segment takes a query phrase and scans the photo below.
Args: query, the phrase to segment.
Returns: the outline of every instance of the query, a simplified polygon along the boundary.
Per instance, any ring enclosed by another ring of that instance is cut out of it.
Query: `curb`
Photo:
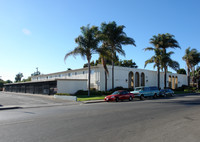
[[[61,104],[51,104],[47,105],[49,104],[43,105],[39,105],[25,106],[24,105],[18,106],[4,106],[0,107],[0,110],[6,110],[17,109],[21,109],[36,108],[51,107],[57,106],[61,106],[76,105],[81,103],[74,103],[66,104],[68,103],[64,104],[63,103]]]
[[[93,100],[89,101],[84,101],[81,103],[85,104],[96,103],[102,103],[106,101],[103,100]]]
[[[2,106],[4,107],[0,107],[0,110],[6,110],[17,109],[21,109],[23,107],[15,106]]]

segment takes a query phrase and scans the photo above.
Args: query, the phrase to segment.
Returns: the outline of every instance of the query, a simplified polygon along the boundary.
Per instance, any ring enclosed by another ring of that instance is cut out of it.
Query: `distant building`
[[[88,68],[81,68],[81,69],[62,71],[64,72],[58,72],[49,74],[45,74],[31,77],[31,82],[24,83],[6,84],[5,87],[5,91],[12,91],[14,87],[18,86],[18,92],[28,92],[24,90],[27,83],[28,91],[29,93],[52,94],[56,92],[61,93],[74,93],[78,90],[87,90]],[[157,86],[157,73],[158,72],[144,69],[131,68],[125,67],[115,66],[114,77],[114,86],[116,87],[120,86],[126,88],[133,88],[141,86]],[[91,66],[91,87],[101,91],[105,91],[105,73],[102,65]],[[187,76],[182,74],[171,73],[167,73],[167,87],[174,89],[183,85],[187,85]],[[107,88],[108,90],[112,88],[112,67],[108,65],[109,74],[107,78]],[[165,73],[161,72],[160,77],[160,87],[164,89],[164,74]]]

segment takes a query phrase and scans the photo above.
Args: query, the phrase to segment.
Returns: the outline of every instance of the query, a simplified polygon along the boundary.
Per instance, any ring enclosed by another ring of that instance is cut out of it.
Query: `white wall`
[[[135,86],[135,75],[137,71],[139,74],[139,84],[141,84],[141,77],[142,71],[145,75],[145,86],[157,86],[157,71],[146,70],[144,69],[139,69],[123,67],[116,66],[114,67],[115,69],[114,74],[115,78],[114,87],[122,86],[122,87],[126,88],[130,87],[128,85],[129,76],[129,72],[131,72],[132,71],[134,75],[134,88]],[[176,77],[177,75],[178,79],[178,87],[180,87],[187,84],[187,76],[185,75],[173,73],[168,73],[167,76],[167,80],[168,82],[168,76],[170,75]],[[100,76],[100,90],[103,91],[105,90],[105,76],[103,68],[99,68]],[[109,71],[109,75],[107,79],[107,90],[112,89],[112,70],[111,66],[107,66]],[[164,74],[165,73],[161,72],[160,77],[160,87],[163,88],[164,88]],[[167,82],[167,87],[168,87],[168,83]]]
[[[57,93],[66,93],[73,94],[77,92],[75,91],[82,90],[87,90],[87,80],[57,80]]]

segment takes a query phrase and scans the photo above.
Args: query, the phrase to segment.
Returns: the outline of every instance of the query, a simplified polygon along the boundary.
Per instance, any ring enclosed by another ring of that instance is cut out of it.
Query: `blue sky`
[[[151,46],[149,43],[149,39],[154,35],[165,33],[174,34],[182,49],[172,49],[175,53],[172,58],[180,63],[180,68],[186,68],[185,62],[182,59],[186,48],[190,46],[199,50],[200,30],[199,26],[200,22],[199,13],[200,15],[200,1],[196,0],[112,0],[0,0],[0,62],[0,75],[2,79],[7,80],[7,79],[14,80],[16,74],[22,71],[25,79],[35,71],[37,66],[40,72],[44,74],[49,73],[67,70],[68,67],[73,69],[80,68],[87,62],[77,55],[76,59],[71,55],[64,63],[64,57],[66,53],[74,49],[76,46],[74,39],[80,35],[80,27],[89,24],[99,26],[103,22],[116,21],[117,25],[126,25],[125,31],[129,37],[133,37],[136,42],[137,47],[129,46],[123,46],[127,56],[125,57],[120,56],[120,59],[133,59],[139,67],[143,69],[145,60],[149,59],[154,53],[148,51],[144,52],[144,48]],[[153,65],[147,65],[146,69],[153,69]],[[94,54],[92,60],[96,60],[99,56]]]

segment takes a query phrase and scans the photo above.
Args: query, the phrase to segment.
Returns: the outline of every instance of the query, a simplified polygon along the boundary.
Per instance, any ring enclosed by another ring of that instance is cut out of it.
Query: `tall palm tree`
[[[101,25],[101,39],[107,46],[111,48],[112,56],[112,88],[114,88],[114,57],[116,53],[118,53],[125,56],[125,52],[122,48],[122,45],[132,45],[136,46],[133,38],[128,37],[124,31],[125,26],[122,25],[118,26],[117,25],[115,21],[111,22],[107,23],[109,24],[103,23]]]
[[[169,67],[176,71],[179,70],[180,66],[178,62],[171,59],[171,55],[175,53],[171,51],[167,53],[164,53],[163,51],[162,55],[161,64],[161,68],[167,71],[168,71],[168,67]],[[166,67],[167,65],[167,69]]]
[[[93,26],[90,28],[88,24],[86,27],[84,26],[80,28],[82,34],[78,36],[75,40],[75,41],[78,45],[74,50],[70,52],[65,55],[64,60],[66,60],[68,56],[73,55],[75,57],[77,55],[81,55],[84,59],[85,57],[87,58],[88,66],[88,96],[90,96],[90,63],[92,56],[92,54],[98,52],[98,47],[99,39],[96,35],[98,32],[98,27]]]
[[[160,71],[162,56],[162,50],[158,48],[155,48],[150,47],[143,49],[146,51],[154,51],[155,53],[156,54],[149,59],[145,61],[145,63],[144,67],[148,66],[147,65],[147,64],[152,63],[154,63],[154,68],[157,67],[157,80],[158,78],[157,83],[159,89],[160,87]]]
[[[107,60],[110,59],[111,59],[109,55],[110,54],[109,49],[104,42],[101,47],[101,48],[103,52],[100,52],[101,63],[102,63],[104,69],[105,79],[105,92],[107,92],[107,77],[109,74],[109,72],[106,63],[107,65]]]
[[[196,65],[200,62],[200,54],[197,50],[193,48],[194,49],[190,49],[190,47],[188,47],[185,51],[185,55],[181,58],[186,62],[187,68],[187,74],[188,82],[188,86],[190,86],[190,72],[195,66]]]
[[[155,47],[160,48],[163,50],[163,54],[166,54],[166,49],[169,48],[180,48],[180,47],[177,41],[174,37],[175,36],[168,33],[165,34],[162,34],[154,35],[153,38],[150,39],[150,44],[151,42],[154,46],[155,44]],[[164,70],[164,86],[166,89],[166,81],[167,71],[167,67],[166,63],[163,64]]]

